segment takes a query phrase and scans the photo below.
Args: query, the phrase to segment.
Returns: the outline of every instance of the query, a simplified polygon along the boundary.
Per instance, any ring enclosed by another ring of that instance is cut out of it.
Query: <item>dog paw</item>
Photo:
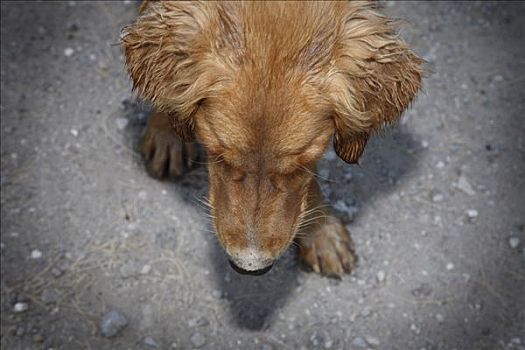
[[[340,221],[334,217],[329,217],[321,223],[317,222],[312,224],[308,233],[298,239],[299,247],[299,256],[303,263],[317,273],[331,277],[340,278],[345,274],[351,271],[355,261],[352,241],[349,233]]]
[[[174,130],[162,128],[148,127],[144,136],[142,147],[142,153],[146,162],[146,167],[150,175],[155,178],[161,179],[167,177],[175,179],[181,176],[186,171],[190,169],[194,166],[194,162],[198,156],[197,146],[193,143],[184,143]]]

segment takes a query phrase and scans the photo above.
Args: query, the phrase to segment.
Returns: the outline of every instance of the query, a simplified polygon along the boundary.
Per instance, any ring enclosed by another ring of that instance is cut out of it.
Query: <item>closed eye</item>
[[[246,172],[230,164],[223,159],[221,163],[222,167],[223,166],[228,179],[236,182],[240,182],[244,180],[246,177]]]
[[[281,192],[286,192],[294,189],[298,183],[302,183],[301,178],[306,175],[304,170],[300,168],[295,168],[294,170],[289,172],[277,174],[272,175],[270,179],[273,187],[277,190]]]
[[[244,171],[237,169],[233,169],[231,179],[234,181],[239,182],[244,180],[246,176],[246,174]]]

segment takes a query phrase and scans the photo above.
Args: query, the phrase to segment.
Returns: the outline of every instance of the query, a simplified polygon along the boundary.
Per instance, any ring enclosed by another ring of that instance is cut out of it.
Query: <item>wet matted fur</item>
[[[353,261],[351,238],[345,228],[329,211],[313,178],[317,163],[333,138],[336,153],[348,163],[357,163],[371,134],[385,125],[397,121],[421,87],[422,62],[398,36],[395,23],[377,12],[374,3],[355,1],[345,2],[145,2],[137,20],[123,31],[122,42],[128,71],[140,96],[152,102],[156,110],[151,118],[145,138],[143,150],[154,175],[181,174],[195,139],[202,145],[209,159],[210,206],[214,225],[220,241],[234,264],[244,271],[260,271],[271,265],[295,239],[299,244],[302,260],[315,271],[334,276],[340,276],[351,269]]]

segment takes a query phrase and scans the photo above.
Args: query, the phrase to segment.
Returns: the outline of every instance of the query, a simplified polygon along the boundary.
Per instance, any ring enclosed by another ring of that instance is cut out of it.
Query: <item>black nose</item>
[[[273,264],[271,264],[261,269],[257,270],[247,270],[243,269],[238,266],[233,262],[230,260],[228,260],[231,266],[237,273],[242,274],[257,276],[262,275],[266,273],[272,268]]]

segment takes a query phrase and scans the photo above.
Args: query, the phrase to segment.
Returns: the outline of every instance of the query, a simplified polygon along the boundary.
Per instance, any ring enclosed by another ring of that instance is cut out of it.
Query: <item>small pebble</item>
[[[421,298],[427,297],[431,295],[433,291],[433,290],[431,285],[427,283],[421,283],[418,287],[411,290],[411,293],[414,297]]]
[[[446,267],[447,271],[448,269],[449,271],[454,269],[454,264],[452,263],[447,263]]]
[[[35,334],[33,337],[33,341],[37,343],[41,343],[44,342],[45,338],[42,334]]]
[[[312,335],[310,337],[310,341],[312,345],[316,348],[320,347],[321,346],[325,348],[325,349],[329,349],[331,348],[333,344],[333,340],[331,339],[329,334],[325,331],[320,330],[322,331],[314,331]]]
[[[332,161],[336,159],[337,158],[337,154],[332,150],[330,150],[326,152],[324,157],[329,161]]]
[[[194,347],[199,348],[206,344],[206,339],[204,335],[202,333],[198,332],[197,332],[193,334],[192,335],[190,339],[190,340]]]
[[[385,271],[381,270],[379,272],[378,270],[376,277],[378,282],[382,283],[385,280],[386,276],[386,275]]]
[[[129,261],[120,267],[119,271],[122,278],[128,278],[133,277],[138,275],[141,271],[139,266],[137,266],[137,263],[133,261]]]
[[[144,344],[150,347],[157,348],[158,348],[158,344],[157,343],[152,337],[148,336],[144,338]]]
[[[352,345],[359,348],[366,348],[367,346],[367,344],[364,339],[360,337],[353,338]]]
[[[274,350],[273,346],[270,344],[268,344],[264,343],[263,345],[262,343],[261,350]]]
[[[40,298],[41,300],[44,304],[52,304],[57,302],[60,296],[59,292],[56,290],[52,288],[47,288],[42,291]]]
[[[436,320],[440,323],[443,323],[444,321],[444,316],[438,313],[438,314],[435,315]]]
[[[329,180],[330,173],[329,169],[323,168],[318,171],[318,175],[321,179],[322,180]]]
[[[118,129],[121,130],[125,129],[129,122],[128,118],[120,117],[118,119],[117,117],[115,121]]]
[[[152,269],[150,265],[148,264],[147,264],[143,266],[140,272],[141,274],[145,275],[150,273]]]
[[[417,334],[421,333],[420,332],[420,330],[415,324],[411,324],[410,329],[412,331]]]
[[[231,276],[229,272],[230,271],[227,271],[224,277],[224,281],[228,283],[232,282],[231,281]]]
[[[333,208],[341,212],[348,212],[346,211],[350,208],[349,207],[344,200],[338,200],[338,201],[334,203]]]
[[[76,51],[72,48],[69,47],[64,49],[64,55],[67,57],[71,57],[75,52]]]
[[[368,344],[373,347],[375,346],[379,346],[381,344],[379,339],[375,337],[370,336],[366,336],[365,339]]]
[[[474,219],[478,217],[478,211],[474,209],[468,209],[466,213],[468,218],[470,219]]]
[[[443,161],[439,161],[436,165],[436,168],[441,169],[445,167],[445,163]]]
[[[442,202],[444,198],[443,194],[439,193],[436,193],[432,195],[432,201],[438,203],[438,202]]]
[[[349,221],[353,221],[359,211],[359,208],[353,205],[351,205],[347,204],[344,200],[339,200],[334,203],[333,208],[339,212],[343,214],[346,214],[346,216]]]
[[[25,331],[24,327],[20,326],[21,327],[17,327],[16,330],[15,335],[19,337],[20,337],[24,336],[25,332]]]
[[[499,74],[495,75],[493,78],[494,82],[500,82],[504,80],[503,76]]]
[[[25,311],[28,310],[29,306],[27,303],[23,302],[17,302],[14,306],[14,312],[16,313],[20,313]]]
[[[509,246],[513,249],[517,248],[519,246],[520,242],[519,238],[517,237],[510,237],[509,240]]]
[[[115,336],[121,332],[128,324],[126,317],[122,313],[113,310],[105,314],[102,318],[100,324],[100,328],[102,336],[107,338]]]
[[[363,309],[360,314],[362,315],[360,316],[366,317],[370,315],[371,313],[371,311],[369,307],[367,307],[363,308]]]
[[[421,145],[423,148],[427,148],[429,146],[429,142],[427,140],[423,140],[421,141]]]
[[[188,325],[190,328],[199,327],[203,327],[209,325],[209,321],[204,317],[198,317],[200,318],[195,318],[188,321]]]
[[[468,195],[473,195],[476,193],[471,185],[465,176],[461,175],[458,180],[456,187]]]
[[[70,132],[74,137],[77,137],[79,133],[78,130],[74,129],[71,129]]]
[[[31,252],[31,258],[34,259],[40,259],[42,256],[42,252],[37,249],[36,249]]]
[[[57,267],[53,267],[51,270],[51,275],[52,273],[53,277],[57,278],[61,277],[64,273],[65,272],[61,269]]]

